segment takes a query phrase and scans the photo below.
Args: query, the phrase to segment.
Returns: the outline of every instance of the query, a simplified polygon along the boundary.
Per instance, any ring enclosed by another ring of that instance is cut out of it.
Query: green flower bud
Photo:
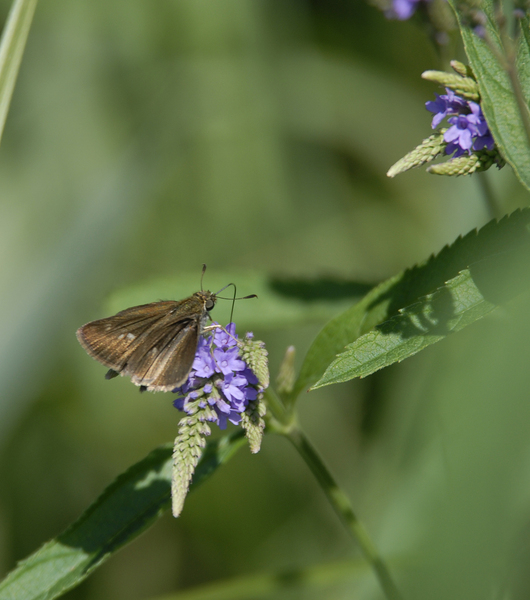
[[[290,394],[294,386],[295,378],[295,371],[294,364],[296,351],[294,346],[289,346],[286,350],[283,361],[282,361],[277,378],[277,390],[280,395],[281,396]]]
[[[260,341],[256,341],[251,338],[247,337],[243,340],[239,340],[238,345],[241,351],[241,356],[242,358],[257,377],[261,388],[266,389],[269,385],[270,375],[269,377],[268,362],[268,353],[265,348],[265,344]]]
[[[468,100],[471,100],[477,102],[480,100],[480,95],[478,85],[475,80],[470,77],[463,77],[457,74],[430,70],[421,74],[422,78],[434,82],[451,89],[458,95]]]
[[[194,471],[202,454],[202,450],[206,444],[205,437],[210,435],[211,431],[207,421],[214,421],[216,417],[215,411],[208,404],[203,408],[199,405],[205,403],[203,399],[198,399],[188,404],[190,414],[179,421],[179,432],[174,443],[172,481],[172,511],[174,516],[178,517],[182,510],[185,498],[188,492]]]
[[[505,162],[496,150],[490,151],[485,150],[474,152],[470,155],[464,155],[439,164],[430,166],[427,170],[430,174],[455,176],[468,175],[477,172],[485,171],[495,164],[500,168],[504,167]]]
[[[266,407],[262,399],[264,394],[259,392],[257,400],[250,401],[242,415],[241,425],[245,431],[245,434],[249,442],[251,453],[257,453],[260,449],[265,427],[265,422],[264,417],[266,413]]]
[[[393,165],[387,173],[387,177],[393,177],[408,170],[432,161],[438,156],[443,153],[446,145],[442,136],[448,128],[444,128],[438,130],[432,135],[427,138],[418,146]]]
[[[453,60],[450,63],[450,64],[454,71],[459,75],[463,77],[468,77],[476,81],[476,78],[471,67],[460,62],[461,61]]]

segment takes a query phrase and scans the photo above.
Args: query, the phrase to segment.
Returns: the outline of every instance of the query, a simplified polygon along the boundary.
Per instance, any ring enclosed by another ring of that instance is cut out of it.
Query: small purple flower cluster
[[[493,138],[479,104],[459,97],[450,89],[446,88],[447,95],[438,95],[435,101],[426,102],[426,109],[433,113],[432,128],[435,129],[445,117],[449,117],[448,122],[452,125],[444,134],[444,141],[448,143],[445,149],[446,154],[453,154],[453,159],[466,153],[471,154],[471,150],[476,151],[484,149],[491,151],[495,147]]]
[[[177,409],[187,412],[187,405],[203,397],[203,401],[198,405],[204,408],[208,404],[214,409],[216,416],[211,418],[211,422],[216,422],[221,429],[225,429],[228,420],[237,426],[241,420],[241,415],[250,401],[256,400],[258,393],[258,379],[248,366],[245,361],[240,358],[234,323],[230,323],[225,329],[218,328],[212,336],[201,337],[196,353],[194,362],[187,382],[182,386],[173,390],[180,395],[173,403]],[[252,333],[247,333],[247,337],[252,337]]]
[[[396,19],[401,20],[407,20],[413,15],[417,8],[419,4],[422,0],[392,0],[392,7],[387,13],[387,17]]]

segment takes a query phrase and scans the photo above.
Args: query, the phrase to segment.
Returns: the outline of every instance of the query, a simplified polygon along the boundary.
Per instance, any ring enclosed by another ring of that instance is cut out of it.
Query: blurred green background
[[[141,395],[127,379],[104,381],[105,368],[88,358],[75,339],[75,330],[87,321],[109,315],[109,296],[128,286],[142,286],[160,278],[196,280],[184,294],[199,290],[201,265],[206,262],[205,288],[218,271],[237,283],[237,273],[249,271],[285,278],[326,278],[371,284],[419,261],[489,219],[475,178],[437,178],[419,170],[388,180],[387,169],[430,133],[430,116],[423,107],[437,89],[420,78],[422,70],[443,68],[427,38],[414,23],[388,22],[376,8],[355,0],[97,0],[87,3],[58,0],[38,4],[0,150],[0,276],[2,283],[0,319],[0,576],[73,521],[116,475],[176,434],[178,417],[168,394]],[[300,419],[385,555],[417,558],[413,549],[425,546],[438,567],[401,580],[433,599],[453,591],[448,580],[471,586],[496,559],[486,548],[499,548],[514,512],[492,490],[517,488],[509,500],[523,507],[528,494],[521,474],[528,471],[525,353],[526,303],[510,307],[518,326],[501,314],[370,378],[309,393],[299,400]],[[268,435],[257,457],[243,451],[188,499],[181,519],[166,517],[65,597],[75,599],[139,599],[239,575],[324,564],[358,555],[304,464],[285,440]],[[256,336],[267,343],[273,379],[287,345],[296,345],[298,365],[324,320],[290,326],[266,325],[257,318]],[[487,174],[505,213],[528,201],[508,168]],[[381,597],[369,571],[326,587],[326,597]],[[323,589],[298,591],[282,592],[281,597],[322,597]],[[507,520],[489,528],[485,525],[505,513]],[[2,0],[0,6],[4,20],[11,3]],[[439,507],[448,479],[452,491]],[[477,560],[457,574],[469,555]],[[215,316],[227,322],[226,305]],[[256,291],[237,287],[241,296]],[[259,314],[259,298],[251,307]]]

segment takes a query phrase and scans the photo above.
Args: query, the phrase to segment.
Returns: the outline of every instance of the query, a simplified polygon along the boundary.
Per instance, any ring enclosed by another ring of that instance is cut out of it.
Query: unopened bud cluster
[[[248,440],[251,452],[255,453],[259,452],[265,426],[265,419],[266,409],[263,399],[264,390],[268,388],[269,384],[268,355],[263,342],[254,340],[252,334],[247,334],[244,340],[239,341],[238,345],[242,358],[248,366],[257,379],[257,396],[254,402],[249,402],[242,416],[241,425],[245,431],[245,434]]]

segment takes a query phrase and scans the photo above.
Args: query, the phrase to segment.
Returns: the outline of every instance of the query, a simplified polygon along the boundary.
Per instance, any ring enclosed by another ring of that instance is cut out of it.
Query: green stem
[[[499,209],[487,174],[483,172],[476,173],[478,184],[480,188],[490,219],[499,218],[502,216],[501,212]]]
[[[362,524],[356,516],[346,495],[337,484],[331,474],[314,448],[301,430],[294,423],[285,434],[294,445],[317,479],[332,506],[360,547],[366,559],[371,565],[388,600],[401,600],[402,598],[393,580],[387,567]]]
[[[268,430],[282,435],[289,431],[295,418],[292,411],[288,411],[273,389],[270,387],[265,390],[265,399],[268,409],[266,417]]]

